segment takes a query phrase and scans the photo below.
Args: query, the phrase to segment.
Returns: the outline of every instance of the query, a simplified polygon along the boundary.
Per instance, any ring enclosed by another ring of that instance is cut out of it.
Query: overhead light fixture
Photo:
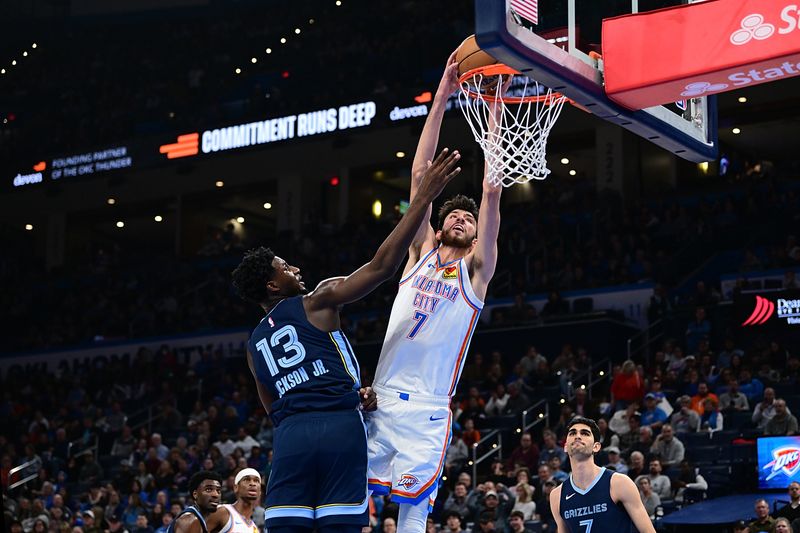
[[[110,205],[115,205],[116,201],[115,198],[111,197],[107,199],[107,204]]]
[[[224,186],[224,182],[220,180],[219,180],[215,182],[215,186],[218,188],[222,188]]]
[[[271,54],[272,53],[272,49],[268,47],[265,51],[267,54]]]
[[[155,222],[161,222],[163,221],[163,217],[159,215],[156,215],[154,218]]]
[[[569,171],[569,175],[571,176],[575,176],[577,174],[576,170],[572,169]]]
[[[295,28],[294,32],[299,35],[301,33],[301,29],[299,28]]]
[[[236,218],[236,222],[240,223],[238,224],[243,224],[245,222],[245,218],[240,216]]]
[[[406,154],[402,151],[397,151],[396,153],[396,157],[399,158],[404,158]]]
[[[315,20],[312,18],[308,20],[308,23],[311,25],[315,23]]]
[[[272,204],[269,202],[267,202],[263,204],[263,208],[267,210],[271,209],[272,208]]]
[[[742,96],[738,98],[738,102],[741,103],[745,103],[747,102],[747,98],[743,96]]]
[[[284,37],[283,36],[280,40],[281,44],[285,44],[287,41],[288,40]]]
[[[257,59],[256,57],[252,57],[251,59],[251,63],[255,64],[256,62],[257,64]]]
[[[380,200],[375,200],[372,206],[372,213],[375,217],[376,218],[380,218],[380,217],[382,213],[382,204]]]
[[[124,223],[123,221],[117,221],[116,223],[116,227],[121,228],[123,228],[125,224]]]
[[[569,164],[570,160],[567,158],[565,157],[561,159],[561,163],[565,165]]]
[[[740,134],[741,133],[741,129],[737,127],[736,127],[732,129],[732,133],[736,135]]]
[[[11,64],[13,65],[11,66],[15,66],[17,64],[16,60],[12,60]]]
[[[34,230],[33,229],[33,225],[31,224],[26,224],[25,226],[25,230],[30,231]]]
[[[236,67],[235,72],[237,75],[241,73],[241,68],[237,68]]]
[[[22,55],[24,56],[22,57],[27,57],[28,53],[27,51],[24,51]]]
[[[32,46],[33,49],[37,48],[37,43],[33,43]]]
[[[337,5],[335,6],[341,6],[342,4],[341,0],[336,0],[335,4]]]

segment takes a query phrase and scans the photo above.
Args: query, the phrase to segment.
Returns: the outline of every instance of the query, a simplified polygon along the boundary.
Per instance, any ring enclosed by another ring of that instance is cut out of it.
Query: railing
[[[90,453],[94,455],[95,460],[99,459],[98,458],[99,448],[99,439],[98,435],[94,435],[94,437],[92,445],[84,448],[81,448],[75,451],[74,456],[76,457]],[[84,438],[80,438],[73,441],[69,442],[67,450],[67,457],[73,457],[73,449],[79,444],[84,442]]]
[[[471,459],[468,464],[472,467],[472,479],[477,480],[477,470],[479,464],[496,455],[499,461],[503,459],[503,435],[501,430],[495,429],[486,434],[481,440],[473,444],[471,451]],[[531,405],[522,412],[521,425],[516,430],[517,435],[527,431],[539,424],[549,425],[550,414],[548,402],[543,399]],[[478,458],[478,451],[484,444],[491,447]],[[528,417],[531,417],[531,422],[528,421]]]
[[[9,471],[8,478],[9,482],[13,477],[13,476],[19,472],[23,471],[37,462],[36,460],[31,460],[13,468]],[[10,491],[24,485],[30,481],[38,477],[38,471],[28,476],[9,485],[8,490]]]
[[[627,358],[631,360],[636,356],[644,352],[645,363],[649,365],[650,352],[649,348],[655,343],[663,338],[665,334],[665,324],[663,319],[659,319],[651,324],[645,329],[639,333],[627,339]],[[660,331],[655,332],[656,327],[660,327]],[[634,347],[635,342],[638,346]]]

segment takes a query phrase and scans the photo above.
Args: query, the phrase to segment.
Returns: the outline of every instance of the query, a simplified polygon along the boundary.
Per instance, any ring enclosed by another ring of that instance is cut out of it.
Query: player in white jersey
[[[216,511],[207,519],[208,533],[260,533],[258,528],[252,519],[253,511],[258,504],[261,496],[261,476],[254,468],[245,468],[238,473],[234,480],[234,492],[237,498],[236,503],[219,505]]]
[[[460,195],[448,200],[439,211],[438,230],[430,226],[430,211],[415,237],[392,310],[373,385],[378,397],[378,410],[368,414],[369,487],[377,494],[391,494],[391,498],[401,504],[397,527],[400,533],[424,532],[428,512],[436,496],[451,432],[450,398],[454,394],[465,360],[471,337],[481,311],[488,284],[494,273],[497,257],[497,239],[500,222],[499,202],[501,189],[484,180],[480,218],[474,200]],[[435,153],[447,98],[458,88],[457,65],[454,52],[449,59],[417,147],[412,170],[411,196],[412,200]]]

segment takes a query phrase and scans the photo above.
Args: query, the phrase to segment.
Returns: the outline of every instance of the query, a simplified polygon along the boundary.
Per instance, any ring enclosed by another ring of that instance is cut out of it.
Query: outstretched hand
[[[448,97],[459,88],[458,71],[458,63],[456,59],[458,48],[452,52],[447,61],[445,69],[437,91],[437,95]]]
[[[427,203],[431,202],[441,194],[445,187],[454,177],[460,173],[461,168],[456,166],[460,158],[460,154],[457,150],[450,153],[448,148],[444,148],[434,160],[433,162],[428,162],[428,167],[417,192],[417,196]]]

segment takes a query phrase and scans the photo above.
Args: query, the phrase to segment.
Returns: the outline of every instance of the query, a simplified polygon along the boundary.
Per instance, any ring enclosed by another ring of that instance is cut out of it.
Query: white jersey
[[[258,528],[255,524],[252,519],[248,519],[241,515],[232,504],[222,504],[229,512],[229,518],[227,523],[220,531],[220,533],[260,533]]]
[[[392,309],[374,380],[375,385],[401,392],[448,398],[453,395],[465,361],[469,344],[484,303],[475,296],[463,258],[440,265],[437,247],[424,256],[401,281]]]

